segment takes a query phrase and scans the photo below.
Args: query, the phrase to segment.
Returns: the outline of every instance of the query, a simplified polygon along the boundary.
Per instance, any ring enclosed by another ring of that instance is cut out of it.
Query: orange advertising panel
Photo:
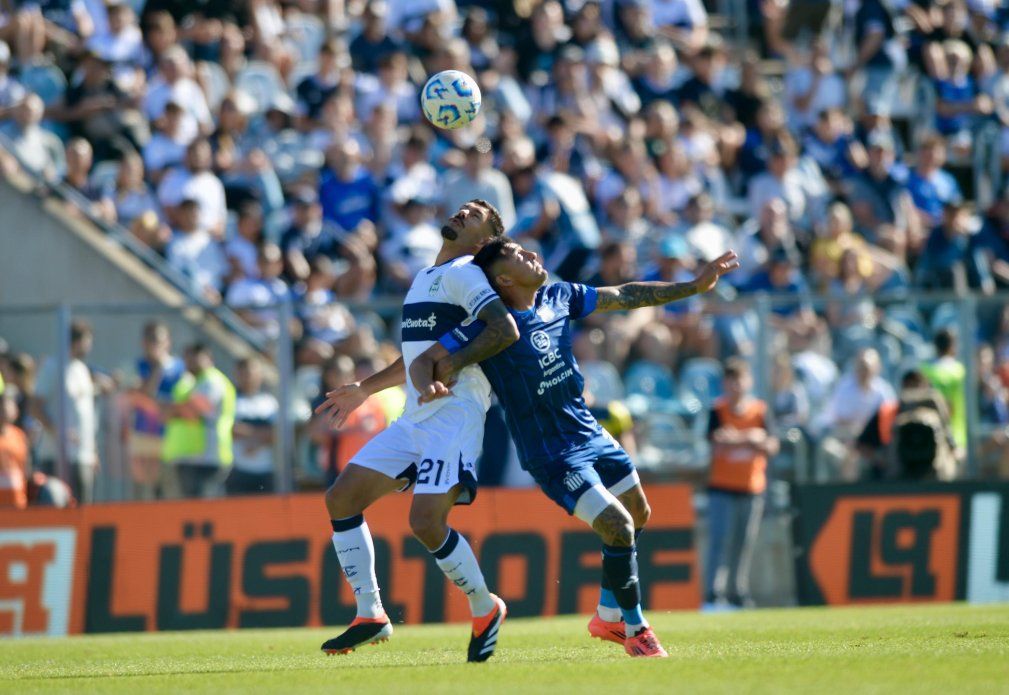
[[[850,498],[839,500],[811,550],[811,567],[828,603],[860,603],[906,601],[951,601],[955,599],[960,509],[960,498],[955,495],[916,497],[895,496]],[[836,572],[838,567],[847,568],[848,572]]]
[[[355,615],[355,604],[332,550],[328,520],[320,494],[218,500],[96,505],[74,510],[36,510],[0,512],[0,635],[324,625],[348,623]],[[490,587],[509,602],[511,615],[530,616],[592,611],[598,596],[600,565],[598,537],[580,521],[566,515],[538,490],[483,490],[474,506],[456,508],[450,523],[472,542]],[[417,622],[463,621],[470,618],[464,597],[451,588],[427,551],[411,536],[407,524],[409,495],[384,498],[365,513],[375,539],[378,576],[385,604],[394,621]],[[646,489],[654,512],[639,545],[639,570],[646,607],[653,609],[689,609],[700,605],[691,492],[689,486],[652,486]]]
[[[956,600],[962,593],[959,588],[962,567],[965,500],[961,490],[935,485],[928,487],[922,485],[917,491],[897,490],[883,486],[816,487],[798,488],[797,495],[799,513],[796,519],[797,573],[800,602],[806,604],[832,604],[949,601]]]

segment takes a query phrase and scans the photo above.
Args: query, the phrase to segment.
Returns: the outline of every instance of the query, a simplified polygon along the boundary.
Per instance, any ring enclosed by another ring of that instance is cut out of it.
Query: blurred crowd
[[[167,323],[154,320],[143,325],[134,357],[113,370],[100,369],[89,360],[96,336],[87,321],[75,320],[70,328],[68,357],[61,371],[57,358],[49,356],[39,363],[29,354],[12,352],[0,343],[0,507],[24,507],[31,503],[61,506],[95,501],[97,478],[102,474],[127,488],[110,493],[108,482],[100,496],[142,500],[268,493],[277,489],[278,466],[279,406],[276,385],[266,383],[267,363],[260,357],[239,358],[228,375],[216,366],[214,352],[206,343],[194,342],[175,350]],[[327,390],[367,376],[385,365],[379,353],[356,361],[344,353],[326,363],[296,405],[301,419],[298,431],[302,461],[297,472],[300,487],[328,486],[360,447],[402,413],[406,395],[401,388],[391,389],[367,401],[336,431],[325,417],[311,417],[310,410],[323,401]]]
[[[575,343],[598,407],[620,402],[652,428],[640,445],[642,460],[669,463],[669,448],[658,444],[660,425],[689,440],[721,389],[724,359],[742,356],[771,377],[757,382],[779,426],[799,430],[808,449],[823,453],[833,474],[850,479],[872,474],[855,442],[882,403],[895,400],[908,369],[948,361],[973,364],[974,380],[944,393],[955,423],[976,412],[998,451],[1009,421],[1009,314],[997,300],[982,304],[969,325],[952,302],[966,294],[994,298],[1009,285],[1009,190],[1001,186],[1009,155],[1009,15],[1004,4],[974,0],[807,2],[780,0],[741,3],[747,23],[699,0],[255,0],[185,3],[163,0],[44,0],[0,12],[0,170],[27,170],[63,196],[73,213],[124,230],[155,254],[154,268],[181,277],[194,300],[228,306],[266,340],[293,339],[303,424],[318,386],[366,374],[395,358],[396,317],[366,309],[380,297],[397,298],[438,252],[440,222],[462,202],[479,196],[497,206],[511,235],[539,251],[553,276],[602,286],[638,279],[686,280],[698,264],[734,247],[744,263],[717,296],[586,322]],[[417,95],[428,75],[449,67],[473,74],[483,88],[483,114],[472,127],[442,132],[423,121]],[[924,291],[946,293],[926,305],[903,301]],[[962,459],[966,430],[957,425],[954,453]]]

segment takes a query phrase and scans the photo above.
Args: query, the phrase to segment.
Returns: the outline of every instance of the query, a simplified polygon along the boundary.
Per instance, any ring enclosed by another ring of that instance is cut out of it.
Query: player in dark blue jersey
[[[635,556],[635,538],[648,519],[649,507],[633,465],[626,453],[592,416],[582,396],[584,381],[572,352],[572,322],[595,312],[656,306],[711,290],[721,276],[740,266],[732,251],[705,266],[695,280],[686,283],[634,282],[615,287],[594,288],[567,282],[544,285],[548,275],[535,256],[513,241],[503,238],[490,241],[476,256],[473,263],[481,267],[516,321],[521,339],[480,365],[501,402],[522,464],[548,496],[570,513],[590,524],[603,541],[603,582],[599,607],[588,628],[592,636],[622,644],[631,656],[666,656],[642,614]],[[409,373],[424,402],[451,392],[441,375],[441,361],[481,332],[478,322],[452,331],[414,361]]]

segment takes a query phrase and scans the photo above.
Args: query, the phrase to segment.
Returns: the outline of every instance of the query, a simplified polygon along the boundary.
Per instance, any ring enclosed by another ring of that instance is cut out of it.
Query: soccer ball
[[[432,76],[424,86],[421,95],[421,104],[425,117],[436,127],[450,130],[460,128],[472,122],[479,113],[481,105],[481,92],[474,78],[465,73],[455,70],[445,70]]]

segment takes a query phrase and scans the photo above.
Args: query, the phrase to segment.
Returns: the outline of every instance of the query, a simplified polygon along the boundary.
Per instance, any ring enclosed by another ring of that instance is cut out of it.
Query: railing
[[[262,350],[264,346],[262,338],[252,331],[229,307],[211,304],[193,289],[191,280],[167,263],[165,259],[135,237],[121,225],[107,222],[89,214],[91,203],[76,190],[63,182],[49,181],[32,171],[17,154],[10,140],[4,133],[0,133],[0,148],[18,162],[24,175],[32,181],[32,193],[39,197],[54,196],[72,205],[85,216],[89,222],[102,230],[105,235],[127,250],[155,272],[185,297],[185,301],[211,314],[236,336],[258,350]]]
[[[786,426],[770,421],[783,443],[783,455],[772,466],[772,476],[794,483],[838,479],[837,458],[851,452],[830,441],[816,423],[830,400],[830,390],[804,371],[807,361],[841,372],[862,347],[873,347],[880,353],[883,375],[896,392],[902,372],[934,357],[931,340],[937,329],[950,326],[961,338],[959,356],[966,368],[964,387],[968,443],[962,477],[977,477],[982,471],[980,446],[999,428],[981,418],[979,395],[978,337],[990,339],[1009,301],[1009,295],[959,295],[948,293],[884,295],[868,298],[874,305],[870,325],[836,326],[822,335],[830,337],[830,350],[824,354],[825,338],[815,345],[820,353],[788,342],[772,324],[775,309],[797,302],[794,296],[737,297],[732,301],[712,300],[705,309],[716,324],[716,334],[741,336],[736,347],[752,364],[756,394],[771,403],[775,399],[775,357],[785,351],[802,384],[808,382],[810,417],[806,422]],[[154,316],[168,318],[173,327],[186,325],[179,315],[193,307],[109,304],[47,307],[0,306],[0,335],[7,337],[15,353],[34,340],[33,355],[42,362],[51,361],[60,384],[70,361],[69,328],[72,319],[85,318],[96,328],[94,353],[86,360],[94,372],[105,376],[110,388],[99,395],[99,408],[104,411],[97,433],[102,462],[97,491],[98,499],[127,499],[134,496],[135,471],[131,470],[131,384],[127,367],[139,357],[141,327]],[[658,397],[629,382],[624,397],[636,419],[640,466],[659,477],[703,481],[709,453],[706,437],[707,414],[720,388],[720,364],[687,358],[668,377],[678,382],[672,396]],[[280,414],[274,423],[273,466],[276,491],[323,485],[325,473],[317,464],[308,437],[311,398],[322,392],[318,366],[296,365],[288,320],[298,308],[290,304],[278,306],[279,339],[262,342],[274,357],[278,380],[262,388],[277,399]],[[396,341],[400,298],[390,297],[353,307],[363,323],[376,326],[380,337]],[[71,406],[66,389],[54,386],[47,404],[58,431],[58,474],[67,475]],[[801,299],[822,318],[838,305],[837,298],[810,296]],[[190,335],[181,328],[173,338],[177,353],[188,341]],[[233,379],[234,369],[223,351],[218,365]]]

